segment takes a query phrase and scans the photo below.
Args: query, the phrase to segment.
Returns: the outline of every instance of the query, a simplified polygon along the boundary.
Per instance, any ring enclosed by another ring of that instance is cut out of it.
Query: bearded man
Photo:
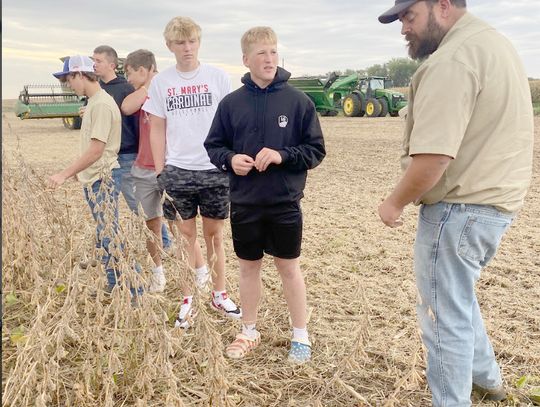
[[[410,203],[421,204],[414,253],[414,266],[419,297],[417,314],[427,355],[427,378],[434,406],[471,406],[471,391],[475,388],[486,399],[503,400],[506,396],[500,371],[482,319],[475,292],[475,284],[482,270],[494,256],[503,235],[512,222],[522,205],[531,180],[533,148],[533,111],[527,76],[519,56],[509,41],[490,26],[467,12],[465,0],[396,0],[394,6],[378,18],[382,24],[400,20],[411,58],[425,60],[413,76],[409,91],[409,103],[404,136],[402,163],[404,174],[392,192],[379,207],[380,219],[389,227],[400,227],[403,208]]]

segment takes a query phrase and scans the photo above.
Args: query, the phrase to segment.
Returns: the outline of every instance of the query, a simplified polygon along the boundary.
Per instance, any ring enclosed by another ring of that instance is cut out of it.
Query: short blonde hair
[[[241,48],[243,54],[247,54],[249,50],[252,45],[258,42],[273,44],[277,44],[277,36],[271,27],[263,26],[260,26],[251,28],[242,35],[241,42]]]
[[[173,18],[166,26],[163,34],[167,44],[173,41],[184,40],[188,39],[195,35],[200,42],[201,36],[201,27],[192,20],[191,18],[187,17],[178,16]]]

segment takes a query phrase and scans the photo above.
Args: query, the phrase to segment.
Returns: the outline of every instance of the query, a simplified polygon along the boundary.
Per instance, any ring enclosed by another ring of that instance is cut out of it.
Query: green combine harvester
[[[14,108],[14,112],[20,119],[26,119],[61,118],[65,127],[71,129],[80,129],[82,120],[79,114],[79,109],[85,104],[86,98],[82,98],[78,96],[68,87],[58,84],[52,85],[26,85],[20,93],[19,98]]]
[[[365,116],[372,117],[383,117],[389,114],[395,118],[400,110],[408,104],[403,93],[392,90],[392,81],[385,77],[373,76],[362,77],[357,74],[341,76],[334,73],[325,80],[315,77],[301,77],[289,79],[289,83],[305,93],[314,103],[317,111],[323,116],[336,116],[341,109],[345,117]]]
[[[78,96],[67,86],[59,83],[50,85],[25,85],[21,92],[14,108],[15,115],[22,119],[32,119],[61,118],[65,127],[69,129],[76,130],[81,129],[82,119],[79,114],[79,109],[86,104],[87,98]],[[118,76],[124,76],[123,64],[126,58],[118,58],[118,65],[115,71]],[[59,60],[63,62],[68,57],[63,57]]]

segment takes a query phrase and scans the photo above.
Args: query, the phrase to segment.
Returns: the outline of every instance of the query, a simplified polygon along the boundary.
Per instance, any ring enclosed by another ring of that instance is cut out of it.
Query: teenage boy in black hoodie
[[[260,343],[260,334],[256,329],[257,308],[261,294],[261,281],[260,270],[264,253],[272,255],[283,284],[283,289],[293,325],[293,335],[288,359],[292,362],[303,363],[311,359],[311,344],[307,333],[306,290],[299,263],[302,234],[302,215],[299,202],[303,195],[308,170],[316,167],[325,156],[324,140],[314,105],[305,94],[287,84],[290,73],[278,67],[277,38],[271,27],[253,27],[244,34],[241,41],[244,65],[251,71],[242,78],[244,86],[225,97],[219,105],[205,145],[212,163],[230,175],[231,225],[234,249],[239,259],[240,277],[239,284],[243,313],[242,331],[226,349],[227,356],[234,359],[242,358]]]

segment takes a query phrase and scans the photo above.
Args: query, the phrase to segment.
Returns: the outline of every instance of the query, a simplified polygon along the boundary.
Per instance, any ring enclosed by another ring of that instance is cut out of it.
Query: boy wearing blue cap
[[[52,74],[62,82],[67,84],[78,96],[88,96],[88,102],[81,128],[81,155],[71,165],[49,177],[46,184],[55,189],[60,186],[68,179],[74,176],[83,184],[85,197],[93,216],[97,223],[96,232],[96,248],[103,248],[105,252],[102,261],[106,268],[109,292],[116,283],[116,274],[114,269],[113,258],[109,246],[116,233],[118,222],[118,186],[120,181],[119,177],[117,156],[120,145],[121,131],[121,117],[119,109],[112,97],[102,90],[94,70],[94,63],[89,57],[77,55],[67,58],[64,63],[63,71]],[[105,224],[112,221],[113,225],[113,236],[107,236]]]

